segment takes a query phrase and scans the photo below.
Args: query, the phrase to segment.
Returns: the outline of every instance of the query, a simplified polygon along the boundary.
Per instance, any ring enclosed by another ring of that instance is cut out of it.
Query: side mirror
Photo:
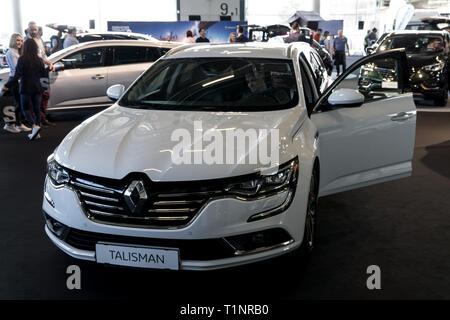
[[[113,101],[117,101],[122,95],[125,91],[125,86],[121,84],[117,84],[108,88],[106,93],[109,99],[110,99]]]
[[[58,62],[54,64],[55,72],[62,71],[63,71],[65,67],[64,63],[60,62]]]
[[[329,96],[328,101],[329,104],[335,106],[350,107],[354,107],[362,105],[364,103],[365,97],[357,90],[356,90],[344,88],[335,91]]]

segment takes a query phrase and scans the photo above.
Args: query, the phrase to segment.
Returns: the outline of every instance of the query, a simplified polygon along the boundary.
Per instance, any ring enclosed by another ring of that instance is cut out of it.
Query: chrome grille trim
[[[109,201],[118,203],[119,201],[119,199],[113,198],[108,197],[100,196],[93,194],[81,191],[80,190],[80,194],[86,197],[87,197],[100,200]]]
[[[118,210],[122,211],[125,209],[122,207],[109,205],[97,203],[96,202],[88,201],[85,200],[86,205],[90,206],[94,206],[99,208],[108,209]]]
[[[201,204],[202,204],[204,200],[177,200],[169,201],[165,200],[167,201],[157,201],[153,203],[153,205],[158,206],[163,206],[180,205]]]
[[[147,211],[150,213],[172,213],[170,212],[179,213],[189,213],[197,211],[197,208],[171,208],[167,209],[151,209]]]
[[[81,183],[73,181],[72,184],[79,187],[84,188],[95,191],[104,193],[113,194],[114,194],[114,190],[105,187],[103,188],[97,187],[89,184]]]

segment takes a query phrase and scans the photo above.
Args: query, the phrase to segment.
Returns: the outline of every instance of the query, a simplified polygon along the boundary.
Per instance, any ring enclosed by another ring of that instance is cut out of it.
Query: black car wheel
[[[448,85],[446,89],[445,87],[438,96],[434,98],[434,104],[437,106],[444,106],[447,104],[448,100]]]

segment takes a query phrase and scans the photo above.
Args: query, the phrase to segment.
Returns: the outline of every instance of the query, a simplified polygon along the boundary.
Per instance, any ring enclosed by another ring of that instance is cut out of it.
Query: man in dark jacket
[[[238,43],[242,43],[249,42],[249,40],[244,34],[244,28],[242,26],[238,26],[237,29],[238,36],[236,38],[236,42]]]
[[[211,41],[207,38],[206,37],[206,30],[205,28],[201,28],[199,31],[200,36],[196,39],[196,43],[200,43],[204,42],[208,43]]]

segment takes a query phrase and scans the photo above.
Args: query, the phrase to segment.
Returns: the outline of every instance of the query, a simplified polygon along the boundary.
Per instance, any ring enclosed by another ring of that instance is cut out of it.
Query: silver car
[[[50,72],[49,79],[51,92],[48,110],[88,107],[98,107],[110,105],[111,102],[106,95],[106,91],[109,86],[119,83],[127,87],[144,71],[172,48],[181,44],[157,41],[110,40],[105,41],[95,41],[82,43],[60,51],[48,57],[56,68],[56,72]],[[0,88],[8,81],[9,69],[0,71]]]

